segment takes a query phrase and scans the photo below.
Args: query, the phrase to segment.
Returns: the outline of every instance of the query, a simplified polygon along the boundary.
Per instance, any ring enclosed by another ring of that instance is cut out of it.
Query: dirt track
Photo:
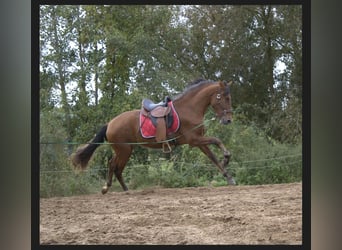
[[[117,192],[111,192],[105,195],[99,194],[71,197],[40,199],[40,244],[107,244],[111,245],[120,244],[250,244],[302,244],[302,183],[289,184],[253,186],[202,187],[194,188],[170,189],[155,188],[139,191]]]

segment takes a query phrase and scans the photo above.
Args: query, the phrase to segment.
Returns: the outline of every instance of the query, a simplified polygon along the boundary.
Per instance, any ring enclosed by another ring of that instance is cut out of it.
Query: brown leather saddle
[[[172,100],[168,97],[166,97],[165,100],[155,104],[152,100],[148,99],[143,99],[142,103],[141,114],[150,118],[152,122],[156,128],[156,141],[162,143],[162,149],[164,153],[170,153],[172,150],[170,145],[167,139],[167,128],[171,126],[172,122],[172,116],[171,107],[167,104]]]

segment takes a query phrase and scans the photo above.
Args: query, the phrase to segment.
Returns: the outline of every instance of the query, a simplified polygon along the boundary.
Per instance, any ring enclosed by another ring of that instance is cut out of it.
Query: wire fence
[[[138,159],[133,157],[128,163],[123,173],[125,181],[131,189],[147,186],[180,187],[215,185],[225,185],[225,180],[218,168],[206,158],[202,156],[196,161],[193,156],[174,154],[169,158],[165,158],[158,153],[151,152],[151,157],[145,159],[144,163],[140,163]],[[98,192],[99,185],[103,185],[107,180],[109,169],[106,161],[110,155],[107,155],[107,149],[103,149],[96,159],[90,162],[88,167],[83,170],[75,170],[72,165],[68,157],[70,157],[69,148],[51,146],[42,144],[41,152],[40,171],[40,197],[66,196]],[[302,170],[302,154],[289,151],[283,155],[278,151],[277,153],[269,152],[263,158],[240,160],[236,158],[231,161],[226,168],[234,177],[240,185],[281,183],[290,182],[296,182],[301,180]],[[117,181],[113,187],[121,190]]]
[[[262,159],[258,159],[238,162],[236,161],[229,163],[229,169],[239,169],[243,168],[254,169],[273,168],[286,167],[292,165],[301,163],[302,159],[293,160],[289,162],[285,162],[279,163],[275,165],[268,165],[252,166],[244,167],[244,165],[250,165],[254,163],[267,162],[278,160],[291,159],[295,158],[302,157],[302,154],[294,154],[292,155],[288,155],[276,157]],[[205,167],[211,170],[217,170],[212,163],[193,163],[182,161],[163,160],[163,162],[166,162],[170,164],[175,164],[188,167],[198,168]],[[76,171],[72,170],[40,170],[40,174],[59,173],[72,173]],[[109,169],[106,167],[97,168],[93,167],[81,171],[84,172],[90,172],[105,171]],[[152,162],[149,164],[134,164],[135,167],[158,166],[159,162]]]

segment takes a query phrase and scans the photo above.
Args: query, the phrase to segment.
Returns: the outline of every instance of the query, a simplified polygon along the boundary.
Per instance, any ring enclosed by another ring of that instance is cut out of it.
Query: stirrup
[[[162,144],[162,152],[165,153],[171,153],[172,149],[168,141],[163,143]]]

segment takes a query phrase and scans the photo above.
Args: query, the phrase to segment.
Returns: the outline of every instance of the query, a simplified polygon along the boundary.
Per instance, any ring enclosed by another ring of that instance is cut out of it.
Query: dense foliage
[[[105,145],[98,148],[88,170],[82,174],[72,171],[68,158],[78,145],[89,141],[101,126],[120,113],[140,107],[141,100],[146,97],[158,101],[166,95],[173,96],[182,91],[187,83],[198,78],[233,80],[232,93],[234,112],[234,123],[224,127],[211,120],[212,112],[207,113],[207,134],[221,138],[233,155],[230,167],[239,184],[256,184],[301,181],[302,106],[302,11],[299,5],[263,6],[229,6],[211,5],[189,6],[115,5],[111,6],[83,5],[41,5],[40,10],[40,117],[41,156],[40,165],[41,196],[64,195],[91,192],[102,185],[107,174],[106,163],[111,154],[110,147]],[[221,185],[226,184],[218,171],[198,149],[183,146],[175,149],[172,155],[165,156],[159,151],[137,147],[124,173],[130,188],[137,188],[149,185],[159,185],[167,187],[177,187],[207,185]],[[46,142],[60,142],[64,144],[46,144]]]

